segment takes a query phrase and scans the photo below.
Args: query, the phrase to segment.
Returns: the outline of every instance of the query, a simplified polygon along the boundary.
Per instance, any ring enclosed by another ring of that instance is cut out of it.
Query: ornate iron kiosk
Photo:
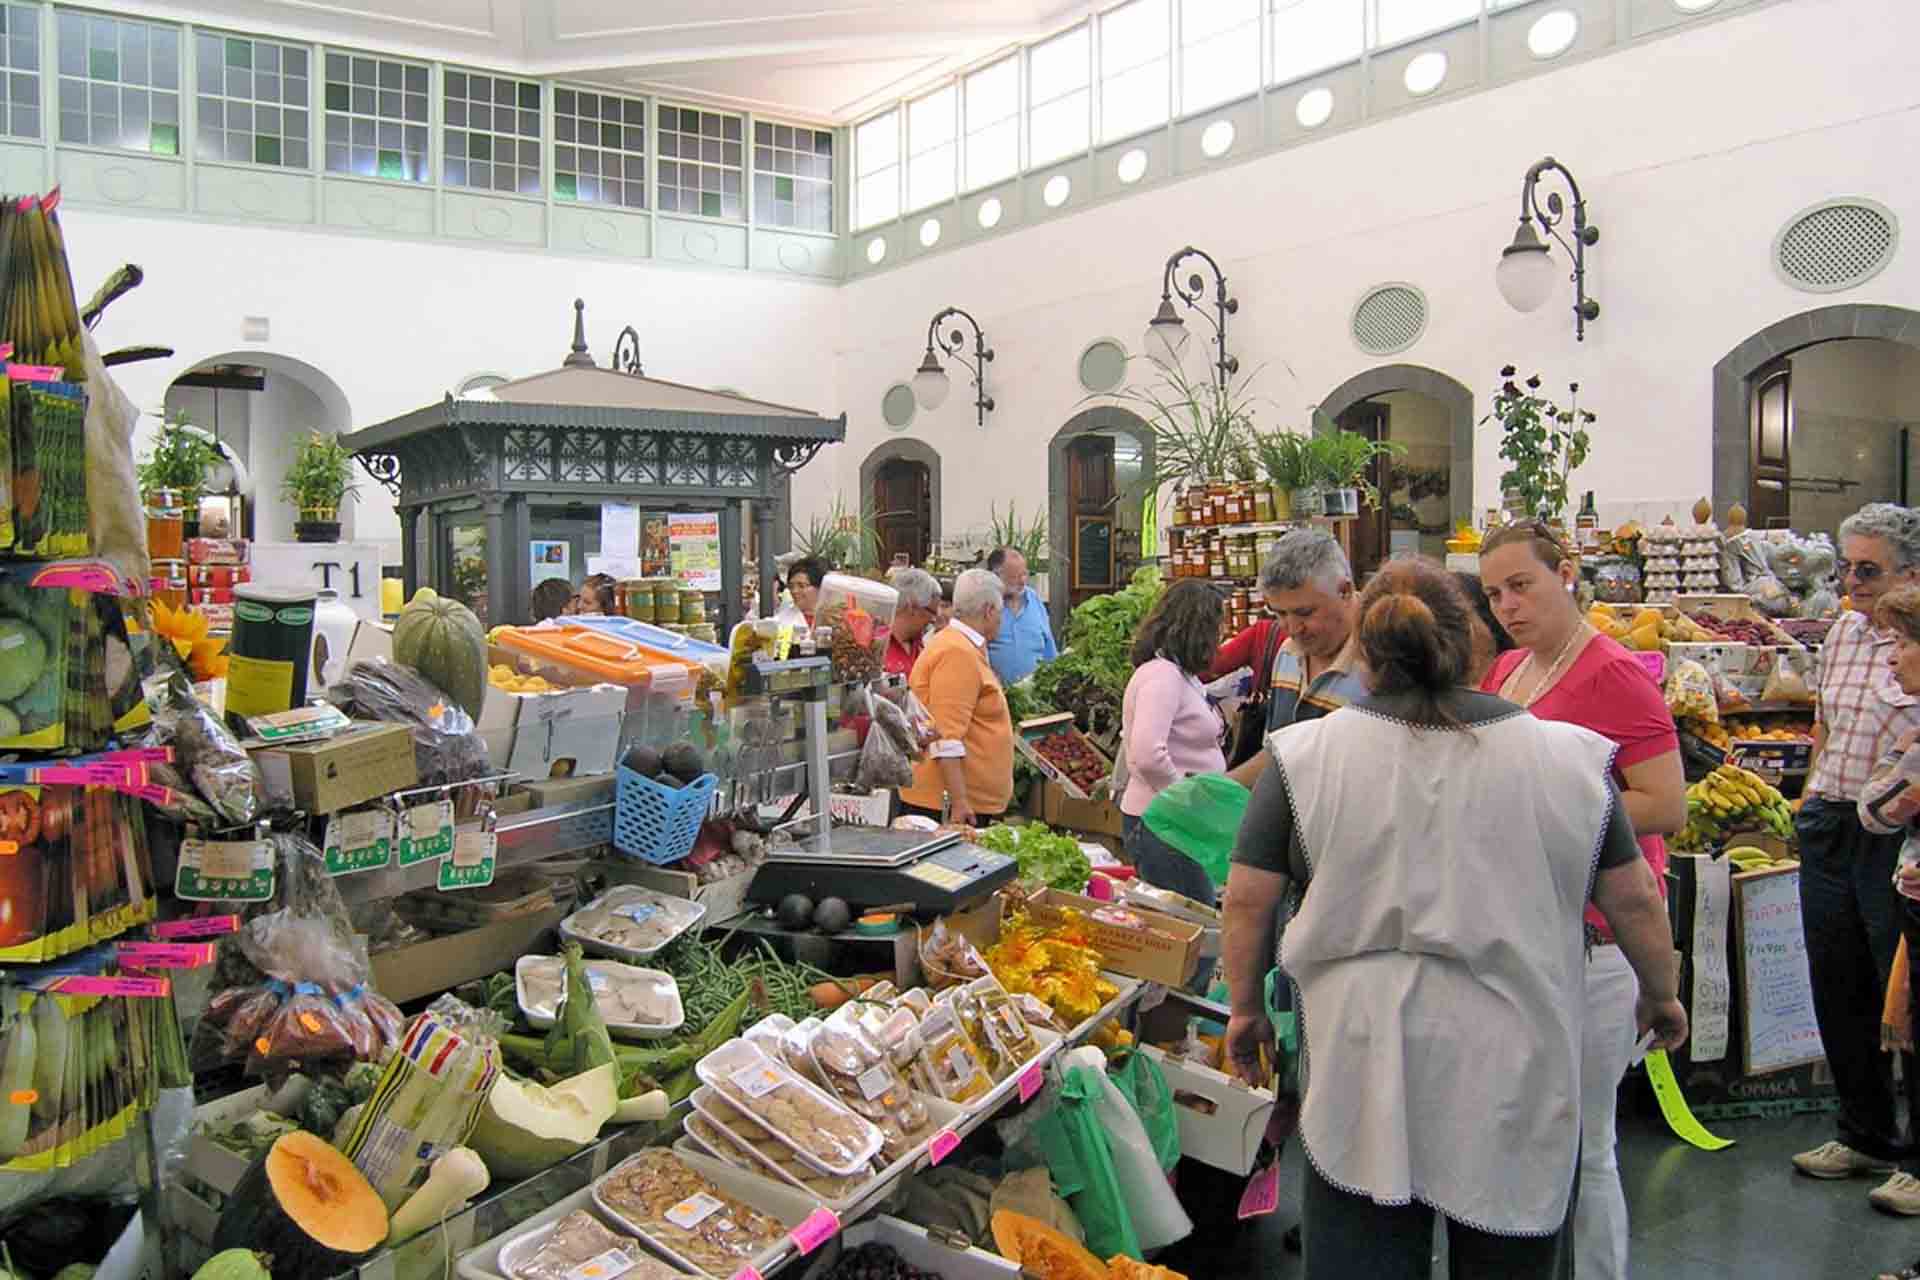
[[[477,397],[447,398],[343,437],[342,443],[396,499],[403,535],[403,575],[409,597],[420,584],[473,605],[488,624],[526,621],[538,511],[592,509],[609,500],[637,504],[645,517],[670,511],[719,513],[722,635],[742,616],[741,578],[747,505],[757,526],[762,602],[775,599],[774,530],[785,481],[827,445],[845,439],[846,419],[645,377],[640,370],[637,336],[630,327],[621,333],[611,369],[598,366],[586,348],[583,302],[576,299],[572,348],[559,369],[500,384]]]

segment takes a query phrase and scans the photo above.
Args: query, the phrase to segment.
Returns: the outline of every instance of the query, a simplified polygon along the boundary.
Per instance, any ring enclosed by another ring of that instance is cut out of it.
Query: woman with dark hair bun
[[[1565,1267],[1580,1137],[1580,1063],[1584,954],[1581,912],[1592,897],[1641,981],[1640,1023],[1664,1049],[1684,1042],[1687,1016],[1676,998],[1668,919],[1609,774],[1613,743],[1580,727],[1546,721],[1465,685],[1472,663],[1471,604],[1448,573],[1422,561],[1394,561],[1373,578],[1358,602],[1357,642],[1371,693],[1326,717],[1276,731],[1241,829],[1226,896],[1225,963],[1232,1001],[1226,1051],[1236,1075],[1258,1085],[1262,1047],[1272,1039],[1262,990],[1283,908],[1305,886],[1282,936],[1281,967],[1296,985],[1305,1071],[1299,1131],[1309,1157],[1303,1216],[1307,1280],[1411,1280],[1430,1271],[1434,1213],[1446,1219],[1453,1277],[1547,1280]]]

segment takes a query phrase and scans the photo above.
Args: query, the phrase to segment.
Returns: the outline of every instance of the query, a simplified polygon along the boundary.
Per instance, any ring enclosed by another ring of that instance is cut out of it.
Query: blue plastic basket
[[[655,864],[669,864],[686,856],[693,848],[719,782],[711,772],[678,789],[661,785],[624,766],[618,768],[613,843],[621,853]]]

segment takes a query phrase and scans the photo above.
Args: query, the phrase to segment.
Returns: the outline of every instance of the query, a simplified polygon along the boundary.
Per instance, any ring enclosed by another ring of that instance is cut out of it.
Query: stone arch
[[[1078,436],[1101,431],[1119,431],[1130,435],[1141,446],[1143,475],[1152,476],[1155,468],[1154,431],[1148,422],[1135,413],[1115,405],[1097,405],[1075,414],[1055,432],[1048,445],[1048,547],[1049,551],[1048,606],[1055,633],[1063,632],[1070,607],[1072,574],[1067,561],[1070,551],[1072,523],[1069,507],[1069,483],[1066,448]],[[1133,500],[1138,502],[1143,495],[1134,495]]]
[[[1766,326],[1739,343],[1714,365],[1712,397],[1712,491],[1715,510],[1722,513],[1735,503],[1746,504],[1751,487],[1750,397],[1752,376],[1771,360],[1823,342],[1842,339],[1878,339],[1920,349],[1920,311],[1901,307],[1866,303],[1846,303],[1804,311]]]
[[[860,468],[859,504],[863,510],[873,494],[875,481],[880,468],[889,461],[901,460],[921,463],[928,468],[930,494],[930,522],[928,532],[930,546],[937,554],[942,541],[942,481],[941,456],[938,450],[923,440],[909,436],[898,436],[882,441],[864,459]]]
[[[1350,407],[1380,395],[1400,391],[1419,393],[1442,404],[1446,409],[1452,426],[1449,495],[1450,514],[1453,524],[1472,519],[1474,511],[1474,407],[1472,390],[1451,376],[1425,366],[1397,363],[1370,368],[1342,382],[1323,399],[1320,406],[1328,419],[1336,419]]]

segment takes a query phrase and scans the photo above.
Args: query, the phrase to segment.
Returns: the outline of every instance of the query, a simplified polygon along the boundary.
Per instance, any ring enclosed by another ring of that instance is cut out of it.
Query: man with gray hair
[[[1334,537],[1322,529],[1301,529],[1286,534],[1261,569],[1259,584],[1270,610],[1289,634],[1273,663],[1267,722],[1269,733],[1294,723],[1324,716],[1367,694],[1352,647],[1357,597],[1349,563]]]
[[[1002,581],[994,572],[971,568],[956,579],[952,623],[929,641],[912,670],[908,686],[933,718],[936,736],[925,761],[916,766],[914,783],[899,792],[902,812],[929,816],[958,825],[980,825],[1003,814],[1012,796],[1013,726],[1002,686],[987,658],[987,647],[1003,625]]]
[[[1880,1050],[1883,995],[1901,934],[1898,900],[1891,884],[1903,836],[1873,834],[1860,823],[1856,806],[1877,762],[1890,749],[1920,732],[1920,701],[1902,692],[1890,664],[1898,637],[1871,622],[1878,601],[1893,590],[1920,582],[1920,512],[1885,502],[1867,505],[1841,523],[1838,569],[1849,606],[1822,645],[1816,679],[1815,757],[1795,826],[1801,855],[1800,886],[1814,1012],[1840,1104],[1836,1139],[1792,1158],[1797,1170],[1816,1179],[1843,1179],[1862,1174],[1892,1173],[1891,1178],[1868,1197],[1875,1206],[1902,1215],[1920,1215],[1920,1179],[1894,1169],[1904,1153],[1888,1059]]]
[[[884,663],[884,671],[890,675],[909,676],[923,649],[927,629],[937,616],[942,597],[941,585],[931,574],[921,569],[908,567],[894,571],[890,578],[899,598],[889,637]]]

